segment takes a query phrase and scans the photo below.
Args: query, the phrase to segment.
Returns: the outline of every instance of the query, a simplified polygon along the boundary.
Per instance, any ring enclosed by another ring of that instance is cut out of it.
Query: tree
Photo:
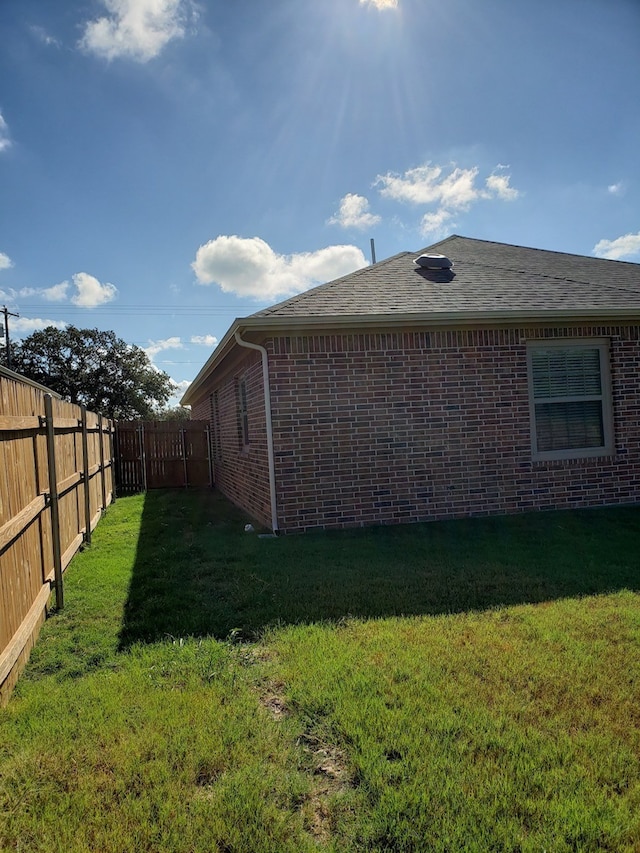
[[[148,419],[154,417],[156,409],[164,407],[176,388],[170,377],[153,366],[144,350],[117,337],[114,332],[95,329],[79,329],[71,325],[61,330],[51,326],[34,333],[12,346],[12,366],[14,370],[52,389],[71,402],[85,405],[89,410],[99,412],[116,419]]]
[[[179,405],[178,406],[168,407],[156,411],[153,416],[156,421],[181,421],[190,420],[191,416],[191,409],[186,407]]]

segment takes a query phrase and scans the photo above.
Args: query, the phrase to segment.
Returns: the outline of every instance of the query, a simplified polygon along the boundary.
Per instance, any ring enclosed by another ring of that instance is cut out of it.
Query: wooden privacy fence
[[[213,481],[210,446],[209,421],[138,421],[116,422],[116,474],[119,493],[132,493],[158,488],[212,486]]]
[[[5,703],[27,658],[45,618],[51,589],[55,589],[57,607],[63,606],[63,572],[83,542],[88,542],[102,512],[115,497],[113,482],[113,423],[81,407],[63,401],[42,387],[0,367],[0,705]]]

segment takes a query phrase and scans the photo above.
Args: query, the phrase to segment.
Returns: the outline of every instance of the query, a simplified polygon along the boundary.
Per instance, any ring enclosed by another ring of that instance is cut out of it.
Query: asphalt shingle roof
[[[235,322],[182,398],[183,405],[196,400],[203,381],[234,347],[234,336],[242,327],[257,329],[283,325],[287,327],[324,325],[326,320],[352,317],[355,323],[366,324],[368,316],[378,323],[382,314],[406,324],[407,317],[422,315],[419,322],[449,322],[457,313],[468,318],[484,312],[495,317],[557,313],[563,316],[593,311],[605,317],[610,312],[640,317],[640,264],[631,263],[515,246],[454,235],[419,252],[404,252],[340,278],[314,288]],[[451,271],[432,271],[416,267],[413,260],[425,252],[443,253],[455,264]]]
[[[609,260],[509,245],[454,235],[417,253],[404,252],[323,285],[314,288],[254,314],[252,318],[269,317],[294,318],[351,315],[375,315],[379,314],[472,311],[526,311],[640,308],[640,264]],[[425,251],[443,253],[455,263],[452,272],[429,271],[418,267],[412,261]]]

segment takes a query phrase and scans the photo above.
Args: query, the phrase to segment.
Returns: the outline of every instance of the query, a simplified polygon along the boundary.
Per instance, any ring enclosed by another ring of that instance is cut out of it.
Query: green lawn
[[[0,850],[225,853],[275,851],[631,851],[640,849],[640,509],[591,510],[265,539],[243,532],[245,517],[213,492],[156,492],[119,500],[95,531],[93,547],[75,558],[66,575],[66,609],[49,620],[8,708],[0,712]]]

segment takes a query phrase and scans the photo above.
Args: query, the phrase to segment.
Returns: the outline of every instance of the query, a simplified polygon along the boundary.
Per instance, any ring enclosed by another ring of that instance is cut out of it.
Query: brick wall
[[[544,509],[636,502],[640,499],[640,407],[638,391],[640,370],[640,329],[636,327],[572,327],[517,329],[354,334],[275,338],[269,341],[274,436],[280,527],[284,531],[428,520]],[[615,456],[566,461],[532,462],[526,356],[527,339],[599,337],[610,339],[616,451]]]
[[[260,353],[251,351],[235,369],[221,380],[208,382],[203,388],[202,394],[192,408],[192,419],[211,420],[212,452],[215,486],[233,502],[245,510],[250,518],[270,527],[271,517],[262,369]],[[249,435],[249,444],[243,447],[239,400],[239,386],[242,381],[246,382]],[[217,417],[214,417],[214,394],[217,400]]]

